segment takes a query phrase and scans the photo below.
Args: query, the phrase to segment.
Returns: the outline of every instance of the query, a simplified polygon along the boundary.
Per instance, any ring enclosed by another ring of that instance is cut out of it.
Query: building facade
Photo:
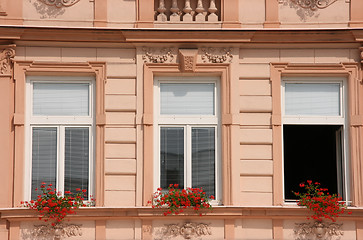
[[[0,0],[0,164],[0,239],[130,239],[336,239],[363,240],[363,88],[362,84],[363,0],[353,0],[118,0]],[[39,221],[36,212],[20,206],[21,202],[34,199],[42,182],[51,183],[63,192],[81,187],[96,199],[95,207],[83,207],[67,218],[61,233]],[[297,206],[292,191],[300,191],[299,184],[307,180],[318,181],[332,192],[340,194],[352,213],[340,216],[337,222],[323,221],[324,234],[319,235],[307,209]],[[159,187],[166,188],[172,182],[184,187],[201,187],[214,196],[212,212],[206,211],[201,217],[191,209],[179,215],[163,216],[163,209],[153,209],[148,202]]]

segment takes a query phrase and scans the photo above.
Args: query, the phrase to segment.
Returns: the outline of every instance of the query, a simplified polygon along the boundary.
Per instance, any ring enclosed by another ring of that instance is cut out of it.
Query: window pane
[[[48,185],[49,184],[53,184],[54,188],[56,185],[57,161],[57,128],[53,127],[34,127],[32,130],[32,185],[31,198],[36,200],[37,196],[41,194],[40,189],[36,193],[35,188],[40,188],[41,183],[44,182]]]
[[[201,186],[208,195],[215,195],[215,128],[207,127],[192,128],[192,187],[194,188],[198,187],[199,189]]]
[[[160,113],[168,115],[215,115],[214,92],[214,83],[187,83],[189,84],[181,83],[162,83],[160,86]]]
[[[316,83],[309,84],[305,83],[287,83],[285,86],[285,115],[312,115],[335,116],[340,116],[340,84]]]
[[[89,84],[84,84],[76,83],[78,84],[66,83],[33,83],[33,115],[60,116],[89,116]]]
[[[86,189],[88,194],[89,176],[89,127],[80,127],[74,128],[69,127],[65,129],[65,185],[64,187],[65,191],[70,191],[75,194],[77,188]]]
[[[184,128],[180,127],[161,127],[160,138],[160,164],[161,168],[160,173],[160,186],[163,188],[167,188],[171,184],[179,184],[180,188],[184,188]]]

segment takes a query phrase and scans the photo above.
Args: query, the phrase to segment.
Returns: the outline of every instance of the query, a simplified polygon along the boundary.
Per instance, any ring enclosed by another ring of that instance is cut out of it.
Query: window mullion
[[[59,138],[58,151],[58,156],[57,163],[58,167],[57,176],[57,189],[58,191],[62,191],[63,194],[64,192],[64,178],[65,180],[64,173],[65,165],[64,161],[65,157],[65,126],[59,126],[59,135],[58,140]]]
[[[186,187],[192,187],[192,180],[191,171],[192,173],[191,164],[191,156],[192,158],[191,149],[191,127],[190,125],[186,125],[185,130],[186,128],[185,145],[186,143],[185,164],[186,164],[185,169],[185,173],[184,175],[186,179]]]

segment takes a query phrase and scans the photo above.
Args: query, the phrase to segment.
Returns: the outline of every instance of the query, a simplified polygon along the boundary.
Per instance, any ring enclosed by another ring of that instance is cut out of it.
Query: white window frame
[[[286,77],[282,77],[281,86],[281,99],[282,121],[282,136],[284,136],[283,131],[283,127],[285,124],[304,125],[341,125],[343,129],[342,150],[343,154],[342,165],[343,166],[342,173],[343,198],[347,203],[351,202],[350,196],[349,173],[350,164],[349,163],[349,135],[348,110],[348,92],[347,79],[344,77],[328,77],[324,76],[318,77],[307,76],[303,77],[295,77],[290,76]],[[306,83],[311,84],[315,83],[328,84],[340,84],[340,116],[298,115],[285,115],[285,83]],[[284,165],[284,154],[282,154],[283,161],[282,167],[283,181],[283,198],[286,204],[296,204],[296,201],[292,202],[285,199],[285,186]],[[284,152],[284,144],[282,144],[282,153]]]
[[[55,188],[64,194],[64,177],[65,161],[64,157],[65,151],[65,129],[75,127],[89,128],[89,165],[88,188],[88,200],[94,193],[94,181],[95,151],[94,143],[95,131],[95,81],[94,77],[86,76],[67,76],[63,77],[57,76],[26,76],[26,101],[25,132],[26,146],[25,153],[26,157],[25,166],[25,184],[24,193],[25,199],[31,200],[32,176],[32,129],[35,127],[57,127],[57,163],[56,184]],[[52,83],[56,84],[60,83],[83,84],[89,84],[89,116],[45,116],[33,115],[33,83]]]
[[[222,197],[222,180],[221,175],[222,171],[221,158],[221,143],[220,138],[221,134],[220,109],[220,77],[174,77],[154,77],[154,150],[154,191],[160,186],[160,127],[184,127],[184,131],[184,184],[185,188],[192,187],[192,168],[191,170],[192,163],[191,159],[192,155],[191,146],[191,136],[193,127],[212,127],[216,128],[215,135],[215,200],[211,201],[212,204],[216,205],[221,203]],[[160,115],[160,84],[162,83],[210,83],[214,83],[214,115]]]

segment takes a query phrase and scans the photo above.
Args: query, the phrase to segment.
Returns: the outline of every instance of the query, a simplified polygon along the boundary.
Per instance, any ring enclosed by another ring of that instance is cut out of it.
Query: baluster
[[[217,17],[216,13],[218,9],[216,7],[215,0],[210,0],[210,5],[208,9],[208,11],[210,14],[208,16],[208,22],[217,22],[218,20],[218,15]]]
[[[166,7],[165,9],[165,4],[164,0],[159,0],[159,6],[157,10],[159,13],[157,17],[157,21],[163,21],[161,22],[167,21],[167,16],[165,15]]]
[[[172,15],[170,17],[170,21],[171,21],[175,22],[180,21],[180,17],[178,13],[179,13],[179,9],[177,5],[177,0],[172,0],[172,6],[170,10],[172,13]]]
[[[184,13],[183,20],[183,21],[187,22],[191,22],[193,21],[192,17],[193,18],[191,14],[192,10],[191,6],[190,5],[190,0],[185,0],[185,6],[183,10],[185,14]]]
[[[204,11],[203,3],[202,0],[198,0],[196,11],[198,14],[196,16],[195,21],[198,22],[203,22],[205,21],[205,17],[203,13]]]

